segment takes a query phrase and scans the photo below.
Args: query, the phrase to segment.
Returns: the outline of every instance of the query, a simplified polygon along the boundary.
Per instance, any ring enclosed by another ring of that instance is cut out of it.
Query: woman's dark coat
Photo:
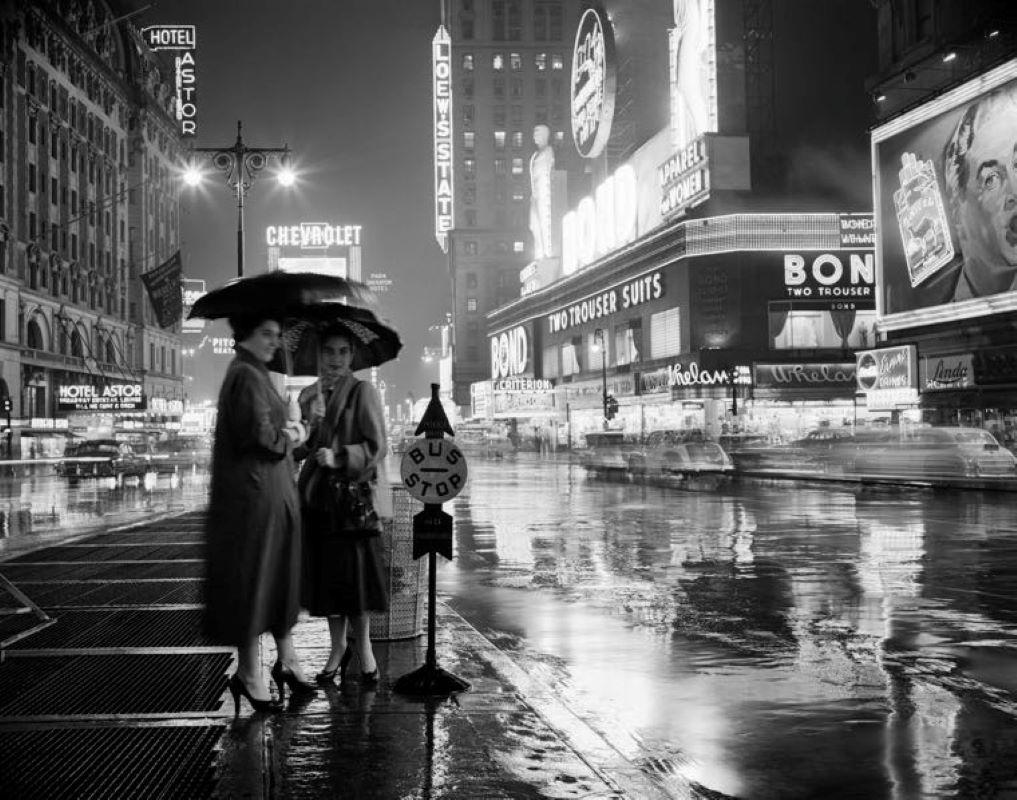
[[[288,407],[273,386],[266,366],[241,347],[228,369],[220,391],[214,441],[210,503],[206,528],[207,566],[205,589],[207,633],[218,643],[240,646],[266,631],[285,636],[296,622],[299,611],[301,564],[300,509],[293,477],[292,442],[284,432]]]

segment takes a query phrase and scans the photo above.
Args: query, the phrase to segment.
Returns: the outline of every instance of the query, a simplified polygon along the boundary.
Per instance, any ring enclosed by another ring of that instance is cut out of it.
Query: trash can
[[[414,502],[407,491],[400,485],[393,485],[393,518],[385,522],[381,537],[383,568],[388,584],[389,608],[388,612],[373,612],[371,622],[371,638],[377,640],[392,640],[413,638],[422,635],[425,631],[427,607],[427,558],[413,559],[413,542],[412,519],[414,513],[422,509],[419,503]]]

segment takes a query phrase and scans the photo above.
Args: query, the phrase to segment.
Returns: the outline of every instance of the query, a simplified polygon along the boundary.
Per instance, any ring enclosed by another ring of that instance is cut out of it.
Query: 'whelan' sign
[[[754,383],[757,388],[777,389],[782,388],[840,388],[854,391],[856,384],[856,364],[849,362],[844,363],[810,363],[754,364]]]

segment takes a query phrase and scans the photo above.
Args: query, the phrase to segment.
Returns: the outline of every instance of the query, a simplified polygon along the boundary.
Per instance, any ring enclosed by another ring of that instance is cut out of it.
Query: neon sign
[[[452,104],[451,81],[451,42],[447,29],[442,25],[438,29],[432,42],[433,72],[434,167],[435,221],[435,237],[444,253],[448,251],[448,233],[453,227],[454,192],[453,186]]]
[[[564,275],[568,275],[586,266],[599,257],[633,241],[636,237],[638,206],[636,172],[630,164],[623,164],[595,190],[594,195],[583,198],[576,209],[567,213],[562,220],[562,268]]]
[[[605,13],[599,8],[589,8],[583,13],[578,27],[572,55],[571,86],[571,123],[574,142],[580,155],[585,158],[595,158],[602,152],[610,136],[615,104],[616,74],[613,32]]]
[[[491,377],[496,380],[516,376],[526,372],[529,361],[529,347],[526,327],[518,326],[511,330],[492,337],[490,341],[491,353]]]
[[[157,25],[144,28],[141,32],[145,42],[152,51],[171,50],[182,51],[174,57],[175,71],[176,116],[181,128],[181,135],[196,135],[196,84],[194,52],[196,48],[196,28],[192,25]]]
[[[706,142],[703,137],[699,137],[670,156],[658,169],[658,181],[661,189],[660,210],[661,216],[665,219],[683,214],[690,208],[706,200],[710,193],[710,178]]]
[[[266,231],[266,242],[268,246],[292,246],[304,249],[326,249],[330,247],[357,246],[361,244],[362,225],[335,225],[319,222],[302,222],[296,225],[280,226],[267,226]]]

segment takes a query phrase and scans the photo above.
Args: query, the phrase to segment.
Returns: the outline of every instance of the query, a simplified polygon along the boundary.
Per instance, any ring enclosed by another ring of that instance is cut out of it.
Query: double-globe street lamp
[[[242,278],[244,273],[244,200],[257,175],[266,167],[271,156],[277,156],[280,166],[276,178],[282,186],[291,186],[295,181],[295,175],[290,165],[290,151],[287,145],[280,147],[250,147],[242,140],[242,123],[237,121],[237,139],[232,146],[190,148],[192,153],[209,154],[213,165],[225,175],[227,185],[235,194],[237,201],[237,275]],[[183,176],[186,183],[191,186],[197,186],[203,179],[203,173],[193,157]]]

